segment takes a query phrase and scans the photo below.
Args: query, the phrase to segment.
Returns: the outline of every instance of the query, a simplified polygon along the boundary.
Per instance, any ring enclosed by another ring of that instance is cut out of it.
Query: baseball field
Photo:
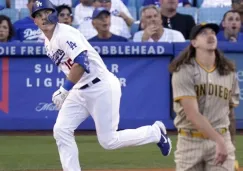
[[[80,154],[80,162],[82,166],[82,170],[87,171],[101,170],[108,171],[173,171],[175,166],[173,158],[173,154],[175,149],[176,140],[176,136],[172,134],[173,150],[169,157],[163,157],[156,145],[152,144],[138,147],[132,147],[111,151],[103,150],[99,144],[95,135],[77,135],[76,139],[78,144]],[[54,140],[51,135],[4,135],[0,136],[0,171],[61,171],[60,163],[56,145]],[[237,148],[236,155],[241,167],[243,163],[243,135],[237,135],[236,139],[237,141]],[[241,169],[240,171],[243,171],[243,167]]]

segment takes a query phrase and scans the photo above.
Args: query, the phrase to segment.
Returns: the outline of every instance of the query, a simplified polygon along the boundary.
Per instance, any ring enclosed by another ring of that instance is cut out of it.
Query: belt
[[[96,79],[92,80],[92,82],[84,85],[79,89],[85,89],[91,86],[92,85],[97,83],[101,81],[99,78],[94,78]]]
[[[179,129],[178,131],[179,135],[184,136],[186,136],[196,138],[201,138],[208,139],[208,137],[204,135],[202,135],[204,134],[198,131],[194,131],[185,129]],[[216,130],[221,134],[225,134],[227,132],[227,128],[221,128]]]

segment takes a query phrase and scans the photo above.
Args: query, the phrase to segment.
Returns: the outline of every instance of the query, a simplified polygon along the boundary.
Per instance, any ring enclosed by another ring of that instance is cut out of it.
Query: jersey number
[[[73,63],[71,59],[70,58],[65,62],[63,63],[68,67],[69,71],[73,65]]]
[[[73,50],[77,47],[76,43],[70,42],[72,41],[68,41],[65,43],[67,43],[72,50]]]

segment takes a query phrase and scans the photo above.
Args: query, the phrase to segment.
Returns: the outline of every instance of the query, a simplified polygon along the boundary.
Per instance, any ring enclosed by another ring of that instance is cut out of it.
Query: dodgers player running
[[[81,171],[78,156],[78,149],[74,137],[74,131],[90,114],[95,122],[97,136],[99,142],[102,147],[108,150],[116,149],[129,146],[137,146],[150,143],[156,143],[164,156],[169,155],[171,150],[171,142],[167,135],[165,126],[162,122],[156,121],[153,125],[140,127],[141,128],[118,131],[120,99],[121,95],[121,89],[119,80],[107,68],[99,55],[91,45],[86,40],[82,34],[76,29],[64,24],[57,23],[57,17],[55,8],[51,2],[47,0],[37,0],[33,6],[32,11],[32,16],[35,22],[45,35],[45,47],[49,58],[64,72],[67,77],[64,84],[53,94],[52,99],[59,109],[58,117],[54,126],[54,136],[58,149],[62,166],[64,171]],[[100,8],[94,12],[98,13],[106,9]]]

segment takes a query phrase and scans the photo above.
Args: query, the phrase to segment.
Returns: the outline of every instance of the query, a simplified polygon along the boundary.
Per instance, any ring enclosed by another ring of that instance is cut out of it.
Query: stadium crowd
[[[89,42],[99,42],[103,41],[108,42],[125,42],[129,41],[138,42],[183,42],[188,40],[191,29],[195,24],[209,21],[213,16],[218,18],[212,22],[219,24],[222,30],[217,34],[218,41],[227,41],[234,42],[243,41],[243,29],[242,25],[243,19],[243,0],[166,0],[51,0],[56,7],[58,14],[58,19],[60,23],[67,24],[79,30]],[[0,11],[0,42],[9,42],[13,41],[26,42],[44,42],[43,33],[38,29],[30,15],[32,7],[36,0],[1,0],[0,3],[5,9]],[[12,8],[16,11],[9,12]]]

